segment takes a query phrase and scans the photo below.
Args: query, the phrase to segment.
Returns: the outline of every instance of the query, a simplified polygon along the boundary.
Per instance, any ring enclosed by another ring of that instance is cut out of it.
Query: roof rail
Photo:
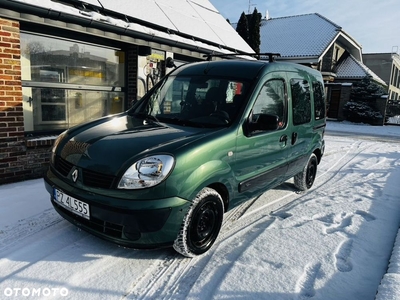
[[[246,54],[232,53],[222,54],[208,53],[210,54],[205,54],[202,56],[208,58],[205,60],[210,61],[212,61],[210,60],[214,57],[219,57],[232,58],[232,56],[244,55],[248,55]]]
[[[275,61],[275,57],[281,57],[281,54],[280,53],[276,53],[266,52],[267,53],[261,53],[257,54],[259,57],[264,56],[268,56],[268,60],[269,62],[273,62]]]
[[[219,57],[232,58],[232,56],[240,56],[238,55],[245,56],[258,57],[259,60],[261,56],[268,56],[268,61],[271,62],[275,61],[275,57],[279,57],[281,56],[280,53],[272,53],[269,52],[265,53],[233,53],[221,54],[209,53],[202,56],[208,58],[205,60],[209,61],[213,58],[211,57]]]

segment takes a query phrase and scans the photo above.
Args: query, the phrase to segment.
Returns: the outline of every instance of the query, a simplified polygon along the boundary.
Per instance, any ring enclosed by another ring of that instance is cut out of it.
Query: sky
[[[231,23],[236,23],[239,19],[242,12],[251,13],[256,8],[265,17],[267,10],[271,19],[272,18],[284,17],[312,13],[318,13],[340,26],[343,30],[357,41],[362,47],[363,53],[388,53],[393,52],[400,53],[400,24],[399,20],[400,4],[400,0],[337,0],[333,1],[319,0],[250,0],[234,0],[230,1],[222,0],[210,0],[223,17],[230,20]]]
[[[206,254],[193,258],[183,257],[170,248],[151,250],[135,250],[122,247],[100,239],[79,229],[65,220],[53,209],[42,179],[0,185],[0,299],[69,299],[90,300],[167,299],[182,300],[213,299],[336,300],[341,299],[364,300],[379,300],[400,299],[400,185],[400,126],[376,126],[328,121],[327,125],[325,153],[318,167],[317,177],[311,190],[301,193],[296,191],[291,180],[241,205],[224,215],[223,227],[215,244]]]

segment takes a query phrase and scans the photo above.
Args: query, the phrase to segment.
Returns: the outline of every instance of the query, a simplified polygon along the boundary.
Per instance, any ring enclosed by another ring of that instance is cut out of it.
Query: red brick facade
[[[51,151],[55,136],[48,137],[30,138],[25,137],[24,127],[23,100],[21,73],[20,26],[19,22],[0,18],[0,184],[16,182],[29,179],[41,178],[48,167]],[[128,74],[127,75],[127,107],[131,106],[131,101],[136,99],[137,89],[137,73],[138,49],[136,45],[131,45],[126,49],[127,53]]]
[[[42,177],[43,172],[47,165],[49,160],[49,146],[53,141],[41,142],[31,142],[27,141],[24,135],[23,102],[21,78],[20,41],[20,35],[19,22],[0,18],[0,184],[5,183],[14,182],[26,179]]]

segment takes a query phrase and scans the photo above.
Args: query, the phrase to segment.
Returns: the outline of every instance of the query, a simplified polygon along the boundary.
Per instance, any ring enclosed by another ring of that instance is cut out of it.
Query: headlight
[[[174,165],[174,158],[169,155],[154,155],[142,159],[133,164],[125,173],[122,177],[118,185],[118,189],[141,189],[151,187],[156,185],[162,182],[168,176],[172,169]]]

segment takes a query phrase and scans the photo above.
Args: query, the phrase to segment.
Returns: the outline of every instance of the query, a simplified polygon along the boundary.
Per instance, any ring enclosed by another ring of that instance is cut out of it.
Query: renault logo
[[[72,172],[71,176],[74,183],[77,181],[78,175],[78,169],[76,169]]]

